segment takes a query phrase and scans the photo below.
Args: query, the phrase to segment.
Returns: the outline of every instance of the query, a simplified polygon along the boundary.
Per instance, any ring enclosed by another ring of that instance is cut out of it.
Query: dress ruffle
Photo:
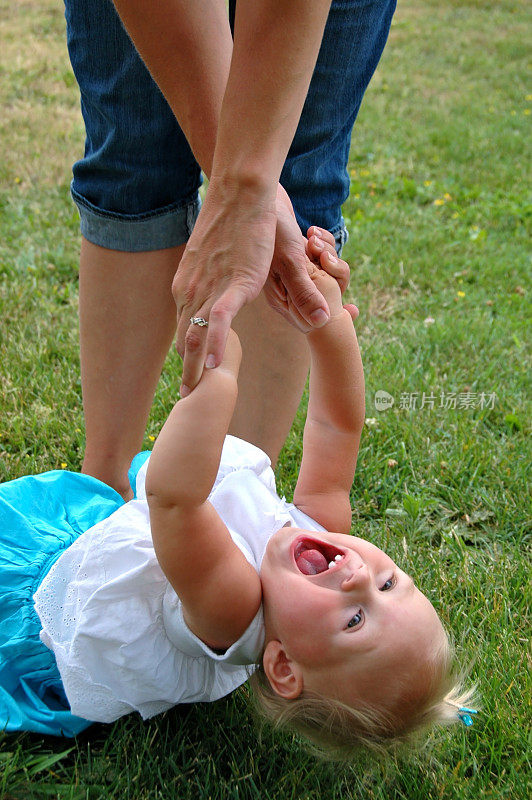
[[[87,728],[91,723],[72,714],[65,695],[53,653],[39,640],[41,622],[34,609],[33,595],[56,560],[80,535],[123,505],[123,499],[116,491],[91,476],[63,471],[52,471],[38,476],[26,476],[0,485],[0,728],[7,732],[30,731],[46,734],[72,736]],[[130,479],[134,487],[136,474],[149,453],[136,456],[130,471]]]

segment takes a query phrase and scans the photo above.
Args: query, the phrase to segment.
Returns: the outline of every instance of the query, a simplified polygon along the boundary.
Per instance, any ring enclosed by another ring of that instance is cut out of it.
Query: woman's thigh
[[[73,69],[80,88],[82,112],[86,130],[85,153],[73,166],[72,195],[80,211],[82,233],[95,244],[119,250],[151,250],[177,246],[188,239],[199,210],[198,189],[201,183],[201,172],[186,139],[165,99],[148,72],[122,25],[111,0],[65,0],[68,48]]]
[[[299,224],[304,232],[313,224],[326,228],[335,235],[338,251],[347,239],[347,231],[341,213],[341,206],[349,195],[350,180],[347,168],[353,127],[366,89],[378,63],[386,42],[397,0],[333,0],[326,26],[318,58],[298,127],[281,175],[281,182],[291,197]]]

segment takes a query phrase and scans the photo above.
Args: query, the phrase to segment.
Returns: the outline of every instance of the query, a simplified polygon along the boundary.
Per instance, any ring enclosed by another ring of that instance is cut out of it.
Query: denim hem
[[[170,248],[184,244],[188,241],[201,207],[201,199],[197,191],[184,201],[142,214],[130,215],[103,210],[93,204],[71,187],[71,196],[79,211],[81,234],[92,243],[105,248],[125,252],[144,252]]]
[[[349,238],[349,233],[345,224],[345,221],[342,216],[341,222],[338,225],[333,227],[330,231],[335,239],[335,246],[338,256],[340,257],[344,246],[347,242]]]

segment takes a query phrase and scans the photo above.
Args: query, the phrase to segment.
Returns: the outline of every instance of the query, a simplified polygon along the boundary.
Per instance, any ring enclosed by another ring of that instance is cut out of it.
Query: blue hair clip
[[[465,707],[459,707],[457,713],[458,717],[465,726],[469,727],[473,725],[473,720],[471,714],[475,715],[478,713],[476,710]]]

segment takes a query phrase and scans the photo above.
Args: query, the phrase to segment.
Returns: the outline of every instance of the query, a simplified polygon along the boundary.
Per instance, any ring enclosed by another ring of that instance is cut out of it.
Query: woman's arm
[[[281,170],[297,127],[318,54],[330,6],[331,0],[254,0],[254,2],[238,2],[236,12],[233,54],[221,114],[213,167],[213,178],[225,180],[231,186],[234,182],[254,185],[274,196]]]
[[[173,286],[178,315],[178,348],[184,354],[183,383],[193,390],[201,375],[207,353],[216,366],[221,360],[230,323],[240,308],[260,294],[274,256],[274,239],[278,239],[277,257],[285,286],[307,322],[320,326],[328,317],[327,304],[306,276],[304,247],[294,218],[292,228],[278,225],[279,190],[278,179],[297,126],[317,56],[331,0],[246,0],[237,6],[234,48],[224,0],[113,0],[130,36],[170,105],[204,171],[211,179],[205,202],[183,258]],[[200,314],[211,321],[208,329],[198,338],[197,331],[189,331],[189,317]]]
[[[226,335],[232,320],[242,306],[256,297],[264,285],[273,258],[276,224],[275,204],[278,180],[299,120],[318,54],[330,6],[329,0],[255,0],[237,4],[232,59],[220,117],[210,184],[206,202],[181,263],[174,287],[178,313],[178,347],[184,354],[183,383],[193,389],[202,363],[218,365],[224,351]],[[328,308],[309,281],[301,292],[295,281],[286,287],[305,318],[313,325],[322,325],[328,317]],[[210,320],[204,339],[190,343],[187,337],[189,316],[199,313]]]
[[[257,0],[239,3],[236,14],[234,48],[224,0],[159,0],[155,3],[144,0],[112,0],[138,51],[167,100],[184,132],[201,167],[209,178],[216,145],[214,177],[242,187],[252,186],[262,195],[268,192],[270,200],[274,199],[280,173],[299,120],[321,42],[331,0]]]
[[[147,472],[146,488],[154,546],[160,565],[182,602],[186,621],[193,632],[212,647],[225,649],[238,639],[256,614],[261,602],[260,577],[233,541],[226,526],[207,499],[214,483],[219,465],[224,440],[232,415],[237,395],[237,379],[241,353],[238,337],[231,331],[223,361],[218,370],[206,371],[195,392],[175,405],[155,444]]]
[[[112,0],[135,46],[165,97],[178,121],[202,170],[210,177],[221,107],[229,73],[233,43],[226,8],[225,0],[158,0],[154,3],[147,0]]]
[[[311,354],[311,363],[308,410],[304,431],[302,463],[294,495],[294,504],[329,530],[348,533],[351,527],[350,491],[354,477],[361,433],[363,428],[365,411],[365,393],[363,369],[351,313],[342,307],[340,289],[333,278],[322,271],[316,271],[314,275],[331,308],[331,319],[322,329],[310,331],[307,336]]]

